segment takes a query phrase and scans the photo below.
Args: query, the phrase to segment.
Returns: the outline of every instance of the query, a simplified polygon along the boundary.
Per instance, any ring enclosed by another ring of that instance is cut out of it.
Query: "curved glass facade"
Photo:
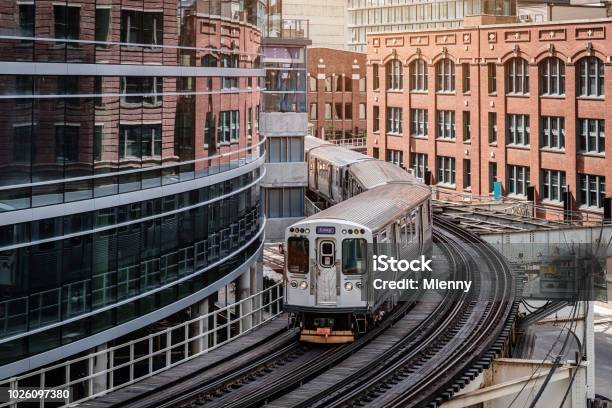
[[[28,1],[8,0],[0,6],[0,58],[0,366],[79,340],[152,312],[213,284],[261,250],[263,218],[259,203],[263,142],[259,135],[260,87],[265,83],[260,39],[266,2],[255,0],[46,0]]]

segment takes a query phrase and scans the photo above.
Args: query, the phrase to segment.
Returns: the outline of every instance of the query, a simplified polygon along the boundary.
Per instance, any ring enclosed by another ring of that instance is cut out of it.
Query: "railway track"
[[[368,364],[350,375],[321,387],[320,392],[292,406],[307,407],[338,407],[366,405],[379,406],[435,406],[448,399],[478,374],[505,347],[517,305],[513,301],[515,288],[508,266],[497,253],[457,226],[441,218],[436,218],[435,238],[451,262],[455,280],[473,280],[472,290],[468,293],[460,291],[446,291],[429,314],[422,319],[416,328],[377,357],[374,364]],[[250,351],[203,373],[198,373],[170,388],[138,397],[125,406],[136,408],[149,406],[164,407],[241,407],[260,406],[301,387],[310,387],[308,382],[350,357],[358,358],[360,349],[379,336],[384,336],[387,329],[408,314],[414,305],[414,301],[402,304],[377,327],[353,343],[330,347],[299,344],[294,336],[285,333],[265,346]],[[491,275],[490,283],[482,275]]]
[[[471,279],[477,287],[471,293],[452,297],[447,294],[441,305],[425,320],[417,331],[396,344],[379,359],[380,363],[374,366],[369,366],[318,395],[302,402],[298,407],[335,407],[372,405],[373,406],[398,407],[436,406],[449,398],[478,374],[502,349],[510,331],[511,319],[517,307],[514,301],[514,283],[507,265],[496,252],[469,233],[442,219],[437,219],[437,225],[444,227],[435,229],[435,237],[438,243],[447,247],[451,259],[456,260],[455,268],[459,271],[459,279]],[[483,277],[487,272],[494,276],[490,286],[483,281]],[[475,259],[483,260],[485,264],[476,264]]]

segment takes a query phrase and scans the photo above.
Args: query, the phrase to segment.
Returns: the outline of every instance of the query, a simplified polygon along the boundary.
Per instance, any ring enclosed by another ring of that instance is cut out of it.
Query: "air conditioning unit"
[[[531,21],[531,16],[527,14],[523,14],[519,15],[519,21],[523,23],[526,23]]]

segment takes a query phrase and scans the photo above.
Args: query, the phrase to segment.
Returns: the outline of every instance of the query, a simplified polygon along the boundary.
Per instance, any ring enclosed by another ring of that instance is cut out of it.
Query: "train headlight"
[[[356,285],[357,289],[361,290],[362,286],[362,285],[361,281],[357,282]]]
[[[310,231],[307,227],[305,230],[306,235],[307,234],[311,233],[310,232]]]
[[[308,285],[306,281],[302,281],[300,284],[300,288],[304,290],[308,288]]]
[[[345,288],[345,290],[350,291],[353,289],[353,285],[352,282],[346,282],[344,286]]]
[[[298,287],[298,283],[295,281],[291,281],[290,284],[291,287],[294,288],[294,289]]]

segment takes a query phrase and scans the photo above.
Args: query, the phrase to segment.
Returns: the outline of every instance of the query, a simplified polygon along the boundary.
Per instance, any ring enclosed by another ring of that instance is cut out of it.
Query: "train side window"
[[[403,248],[404,247],[411,241],[410,227],[408,223],[407,225],[406,219],[407,218],[403,217],[400,222],[399,229],[400,227],[400,242]]]
[[[344,274],[349,275],[364,274],[367,270],[367,243],[365,239],[359,238],[352,238],[343,240],[342,245],[342,270]]]
[[[299,237],[290,237],[288,240],[287,263],[287,270],[291,273],[307,274],[309,270],[309,243],[308,239]]]

